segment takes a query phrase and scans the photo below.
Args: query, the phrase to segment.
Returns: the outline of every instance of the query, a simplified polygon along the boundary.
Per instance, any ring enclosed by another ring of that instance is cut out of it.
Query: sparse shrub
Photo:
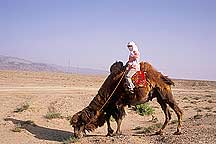
[[[158,123],[154,125],[156,129],[157,128],[161,128],[162,127],[162,123]]]
[[[158,122],[158,118],[152,114],[152,119],[150,120],[153,124],[154,123]]]
[[[48,112],[45,116],[45,118],[50,119],[62,118],[61,114],[56,112]]]
[[[161,123],[158,123],[151,126],[147,127],[145,127],[143,128],[142,133],[146,134],[149,133],[150,133],[163,126],[162,125]]]
[[[211,112],[213,108],[214,107],[205,107],[202,109],[207,110],[209,111],[207,112]]]
[[[202,112],[202,110],[200,109],[196,109],[197,114],[193,116],[195,117],[192,118],[197,119],[201,119],[202,117],[202,115],[198,113]]]
[[[202,115],[200,114],[196,114],[194,117],[194,119],[201,119],[202,117]]]
[[[193,104],[197,104],[197,101],[192,101],[189,103]]]
[[[196,109],[197,114],[201,112],[202,112],[202,110],[198,108],[194,108],[195,111]]]
[[[17,124],[11,131],[16,132],[21,132],[21,126],[22,128],[21,124]]]
[[[64,118],[66,118],[66,120],[70,121],[72,118],[72,116],[68,116]]]
[[[210,93],[215,91],[207,90],[203,91],[205,92],[209,92],[207,93],[211,92]]]
[[[192,99],[198,100],[201,98],[199,97],[195,97]]]
[[[153,114],[155,110],[154,111],[153,107],[152,107],[147,103],[143,103],[145,104],[136,105],[135,108],[136,112],[140,115],[142,116],[147,115],[152,115]]]
[[[29,125],[35,126],[37,125],[33,122],[35,121],[30,120],[26,120],[28,121],[23,122],[23,126],[24,124]]]
[[[15,128],[11,130],[14,132],[21,132],[21,128],[19,127],[15,127]]]
[[[206,113],[205,116],[206,117],[212,116],[214,114],[208,113]]]
[[[153,131],[153,127],[149,126],[151,127],[144,128],[142,132],[143,133],[145,134],[150,133]]]
[[[140,126],[138,126],[132,129],[133,130],[141,130],[143,128]]]
[[[190,108],[193,106],[185,106],[182,108],[187,108],[185,109]]]
[[[73,136],[72,136],[67,139],[63,141],[63,144],[68,144],[78,142],[78,138],[77,138]]]
[[[21,132],[22,129],[25,128],[26,125],[30,125],[35,127],[37,125],[31,120],[26,120],[28,121],[24,121],[17,123],[13,129],[11,129],[11,131],[16,132]]]
[[[202,81],[195,81],[192,85],[193,87],[202,86],[208,86],[208,84],[206,82]]]
[[[181,100],[190,100],[186,97],[185,97]]]
[[[211,100],[206,101],[209,103],[213,103],[213,101]]]
[[[211,95],[206,95],[205,97],[209,98],[213,97]]]
[[[54,105],[54,103],[50,103],[52,104],[48,107],[48,112],[47,113],[44,117],[48,119],[54,119],[59,118],[63,118],[63,116],[60,116],[62,115],[58,112],[57,111],[53,105]]]
[[[22,112],[28,109],[29,108],[29,104],[28,103],[24,103],[24,104],[17,108],[15,108],[17,109],[13,111],[17,113]]]

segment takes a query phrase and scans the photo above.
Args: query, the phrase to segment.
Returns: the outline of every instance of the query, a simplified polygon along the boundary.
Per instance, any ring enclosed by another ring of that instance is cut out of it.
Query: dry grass
[[[63,139],[63,144],[68,144],[75,143],[79,141],[79,139],[73,136],[69,137],[68,139],[64,140]]]
[[[0,136],[0,143],[4,144],[11,143],[21,143],[23,142],[44,144],[49,143],[57,144],[58,143],[63,143],[67,144],[76,142],[82,144],[89,144],[104,143],[108,144],[117,143],[134,143],[136,144],[143,143],[147,144],[152,143],[159,143],[163,142],[168,144],[175,143],[214,143],[216,137],[215,133],[216,119],[216,109],[215,105],[216,99],[216,82],[212,82],[198,81],[198,82],[187,80],[175,80],[176,87],[172,87],[174,96],[180,107],[184,112],[182,132],[182,135],[174,136],[173,134],[176,130],[177,123],[175,112],[172,112],[172,120],[164,130],[165,134],[164,136],[149,136],[149,133],[153,133],[158,130],[161,126],[160,122],[164,122],[164,114],[160,106],[155,98],[149,103],[154,110],[154,116],[149,115],[141,116],[132,110],[126,108],[127,115],[123,120],[121,128],[123,135],[114,137],[105,137],[107,130],[106,125],[97,129],[93,132],[87,134],[88,136],[78,140],[73,137],[73,129],[67,120],[70,120],[72,115],[79,111],[89,104],[97,92],[104,80],[106,76],[93,76],[56,73],[48,73],[4,71],[0,72],[0,91],[1,89],[0,98],[0,119],[0,125],[1,129]],[[11,121],[5,121],[2,119],[10,117],[16,121],[21,121],[23,124],[17,124]],[[116,129],[116,123],[110,123],[114,129]],[[165,137],[165,141],[160,140]],[[49,119],[57,118],[51,121]],[[43,117],[49,118],[45,120]],[[25,121],[29,119],[31,121]],[[134,130],[130,130],[134,127]]]
[[[25,103],[23,104],[19,107],[14,110],[14,112],[19,113],[24,111],[28,109],[30,106],[28,103]]]
[[[48,108],[48,111],[44,117],[47,119],[52,119],[63,118],[63,116],[60,116],[62,115],[58,112],[57,111],[54,106],[54,102],[53,104],[52,102]]]

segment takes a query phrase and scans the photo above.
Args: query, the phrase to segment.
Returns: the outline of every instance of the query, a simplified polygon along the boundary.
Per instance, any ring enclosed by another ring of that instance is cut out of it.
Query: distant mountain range
[[[86,68],[73,67],[69,67],[61,66],[53,64],[37,63],[27,60],[19,58],[7,56],[4,56],[0,55],[0,70],[14,70],[31,71],[35,71],[56,72],[74,73],[81,74],[107,74],[108,72],[106,71],[94,69]]]

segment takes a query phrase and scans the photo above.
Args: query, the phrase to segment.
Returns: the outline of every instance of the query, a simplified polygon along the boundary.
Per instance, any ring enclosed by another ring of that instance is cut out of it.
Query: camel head
[[[124,68],[123,63],[124,62],[118,61],[117,63],[117,61],[111,65],[110,69],[110,73],[116,75],[123,71]]]
[[[84,135],[82,134],[85,133],[85,124],[83,119],[82,118],[82,112],[80,112],[82,111],[78,112],[75,114],[73,116],[70,121],[70,123],[74,129],[74,136],[78,138],[80,138]]]

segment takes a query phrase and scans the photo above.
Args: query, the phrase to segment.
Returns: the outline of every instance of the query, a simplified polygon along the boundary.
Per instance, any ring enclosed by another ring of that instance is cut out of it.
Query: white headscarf
[[[136,43],[132,41],[128,43],[127,46],[132,46],[132,49],[130,49],[128,48],[130,52],[137,51],[135,52],[139,52],[138,49],[137,45],[135,44]]]

